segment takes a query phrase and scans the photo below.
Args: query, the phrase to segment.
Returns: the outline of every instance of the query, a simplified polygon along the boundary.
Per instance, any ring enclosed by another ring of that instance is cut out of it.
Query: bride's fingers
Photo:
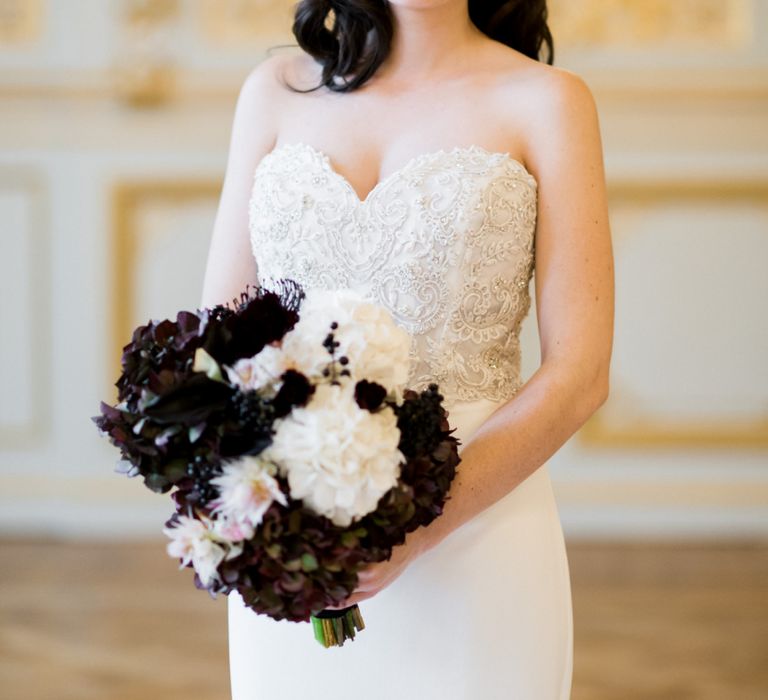
[[[346,599],[338,603],[335,607],[328,606],[324,609],[334,610],[338,610],[355,604],[373,595],[382,588],[382,582],[377,580],[374,572],[367,572],[367,576],[363,577],[358,574],[358,585]]]
[[[333,606],[326,606],[326,610],[340,610],[359,603],[373,596],[376,591],[367,591],[356,589],[349,597]]]
[[[373,576],[372,572],[368,571],[362,571],[357,574],[358,581],[358,585],[363,585],[369,582]]]
[[[382,572],[378,567],[372,566],[357,572],[359,587],[362,587],[373,583],[382,577]]]

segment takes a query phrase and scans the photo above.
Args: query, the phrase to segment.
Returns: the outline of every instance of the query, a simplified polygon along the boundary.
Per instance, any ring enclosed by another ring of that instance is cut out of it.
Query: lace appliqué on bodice
[[[328,156],[305,143],[285,143],[269,152],[256,167],[249,210],[251,243],[261,283],[268,287],[281,277],[293,278],[307,288],[357,288],[368,298],[385,306],[412,337],[409,387],[420,391],[433,381],[438,383],[447,408],[457,402],[484,398],[499,402],[513,397],[521,387],[519,329],[530,307],[529,284],[534,268],[534,241],[537,207],[537,182],[521,163],[505,153],[490,152],[478,146],[460,147],[419,155],[376,185],[362,201],[349,182],[332,168]]]

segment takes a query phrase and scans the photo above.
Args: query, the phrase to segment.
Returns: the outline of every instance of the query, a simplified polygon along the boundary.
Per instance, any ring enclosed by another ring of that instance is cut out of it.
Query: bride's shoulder
[[[592,90],[585,79],[580,75],[570,70],[534,60],[515,51],[509,51],[505,64],[501,62],[494,76],[493,105],[496,113],[505,115],[512,127],[529,145],[529,150],[537,151],[553,142],[555,134],[571,137],[594,135],[599,128],[597,106]]]
[[[500,99],[507,102],[517,113],[522,107],[538,120],[563,117],[565,112],[572,114],[576,111],[588,111],[594,108],[594,95],[586,80],[580,75],[570,70],[532,59],[517,52],[512,52],[515,54],[497,74],[497,94]]]
[[[253,67],[245,79],[243,89],[273,98],[286,93],[286,84],[301,89],[308,88],[317,77],[317,69],[316,64],[305,52],[298,50],[288,50],[267,55]]]
[[[570,70],[540,62],[516,53],[506,74],[501,70],[497,75],[494,106],[507,116],[522,143],[523,157],[530,170],[540,182],[551,172],[566,172],[569,163],[585,167],[587,163],[598,163],[602,157],[602,148],[597,104],[591,88],[582,76]]]

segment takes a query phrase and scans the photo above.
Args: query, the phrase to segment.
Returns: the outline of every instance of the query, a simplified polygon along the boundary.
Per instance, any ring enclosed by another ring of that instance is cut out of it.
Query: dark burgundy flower
[[[355,400],[359,407],[371,411],[375,411],[382,403],[387,393],[385,387],[377,383],[368,381],[363,379],[357,382],[355,386]]]
[[[293,369],[289,369],[281,375],[282,384],[276,396],[274,397],[273,402],[276,417],[282,417],[288,415],[294,406],[304,406],[314,392],[314,387],[304,374]]]
[[[212,380],[199,371],[188,377],[184,377],[173,386],[162,385],[160,375],[152,375],[159,378],[154,387],[150,382],[150,388],[163,390],[157,399],[144,407],[144,414],[158,423],[191,426],[207,419],[212,413],[224,410],[237,389],[226,383]],[[177,379],[176,375],[170,374],[170,379]]]
[[[257,287],[252,296],[243,295],[234,313],[228,315],[218,323],[208,323],[203,331],[202,347],[221,364],[233,365],[238,359],[252,357],[262,350],[267,344],[281,339],[298,322],[298,309],[303,298],[303,291],[298,284],[286,280],[281,283],[277,291],[272,291]]]

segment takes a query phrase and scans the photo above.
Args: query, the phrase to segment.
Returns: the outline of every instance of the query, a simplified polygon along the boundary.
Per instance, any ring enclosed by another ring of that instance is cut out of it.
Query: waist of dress
[[[459,454],[477,429],[497,410],[503,406],[508,401],[495,401],[488,399],[482,398],[473,400],[457,401],[445,406],[448,416],[448,420],[450,427],[455,429],[453,435],[460,440]]]
[[[518,509],[557,511],[549,471],[545,462],[515,488],[468,523],[461,528],[466,533],[488,528],[493,523],[508,519],[510,512]],[[494,401],[487,399],[473,400],[456,402],[447,407],[449,427],[456,429],[452,434],[460,440],[459,451],[460,457],[464,448],[472,439],[474,434],[490,416],[509,401]],[[510,462],[516,458],[511,452],[509,456]],[[465,466],[459,463],[458,470]]]

